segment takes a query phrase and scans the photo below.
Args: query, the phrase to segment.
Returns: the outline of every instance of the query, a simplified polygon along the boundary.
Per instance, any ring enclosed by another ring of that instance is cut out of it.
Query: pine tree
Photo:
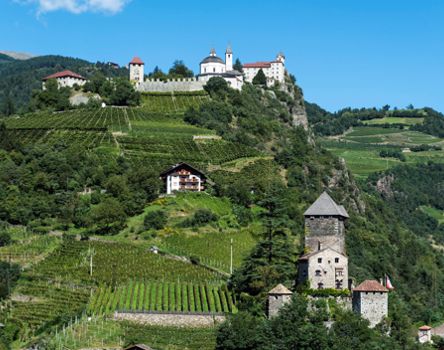
[[[261,68],[253,79],[253,81],[252,81],[254,85],[266,85],[267,81],[265,74]]]

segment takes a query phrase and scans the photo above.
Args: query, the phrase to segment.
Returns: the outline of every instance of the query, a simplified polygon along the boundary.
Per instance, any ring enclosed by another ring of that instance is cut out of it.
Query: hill
[[[396,292],[391,295],[389,319],[393,341],[407,348],[413,341],[410,331],[415,322],[438,322],[443,320],[444,280],[442,255],[435,242],[421,232],[422,226],[413,225],[366,182],[356,182],[344,163],[321,146],[293,115],[304,106],[301,90],[288,79],[286,86],[267,88],[246,84],[240,93],[221,83],[204,94],[147,94],[141,107],[84,109],[56,113],[42,112],[4,118],[5,126],[0,128],[0,217],[5,238],[0,255],[5,264],[3,278],[1,322],[7,325],[0,335],[15,348],[40,343],[44,348],[110,346],[146,341],[163,349],[169,344],[191,349],[214,348],[216,328],[194,331],[117,322],[108,317],[116,310],[212,312],[249,312],[249,317],[263,315],[264,295],[278,283],[294,284],[297,258],[302,251],[304,211],[326,187],[338,203],[344,204],[351,217],[347,229],[346,243],[350,261],[350,275],[360,281],[389,274],[396,285]],[[166,198],[157,198],[161,188],[159,172],[180,161],[188,162],[206,173],[213,183],[205,193],[186,193]],[[440,203],[418,199],[416,207],[440,209]],[[230,276],[230,245],[234,248],[234,275]],[[412,183],[403,181],[399,186],[408,192]],[[418,176],[421,169],[407,168]],[[439,176],[439,170],[431,169],[433,176]],[[378,129],[379,137],[386,135]]]
[[[11,51],[0,51],[0,54],[6,55],[16,60],[26,60],[34,57],[36,56],[28,53],[27,53]]]
[[[0,64],[2,63],[11,62],[15,60],[14,58],[13,58],[8,55],[0,53]]]
[[[42,78],[62,70],[71,70],[86,77],[91,77],[94,73],[99,71],[110,77],[117,76],[127,76],[126,68],[116,69],[107,64],[98,62],[96,64],[79,59],[59,56],[40,56],[22,60],[11,60],[0,65],[0,75],[2,78],[0,82],[0,107],[4,104],[7,98],[15,105],[15,110],[24,111],[31,97],[31,94],[34,89],[41,89]]]

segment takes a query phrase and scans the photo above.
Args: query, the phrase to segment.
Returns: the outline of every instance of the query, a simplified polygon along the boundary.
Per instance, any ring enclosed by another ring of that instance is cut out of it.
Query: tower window
[[[321,276],[321,270],[316,270],[315,273],[316,276]]]
[[[335,263],[339,263],[339,258],[335,258]]]
[[[322,258],[318,258],[318,263],[322,263]]]
[[[321,281],[319,284],[318,282],[318,289],[323,289],[324,285]]]

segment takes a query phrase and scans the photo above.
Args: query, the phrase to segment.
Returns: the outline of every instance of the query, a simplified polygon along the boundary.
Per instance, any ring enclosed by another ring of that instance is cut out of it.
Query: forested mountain
[[[87,78],[99,71],[108,77],[123,76],[127,76],[127,70],[124,68],[116,69],[105,63],[98,62],[94,64],[84,60],[74,58],[59,56],[41,56],[24,60],[14,60],[10,56],[0,55],[0,109],[7,102],[13,104],[16,111],[25,110],[30,99],[33,89],[41,89],[42,78],[54,73],[65,70],[71,70]]]
[[[442,167],[431,163],[416,167],[403,167],[356,182],[346,163],[328,151],[294,117],[294,111],[304,107],[301,90],[289,78],[284,86],[268,88],[247,84],[239,91],[231,89],[223,79],[214,79],[206,86],[206,92],[177,94],[144,94],[141,107],[80,109],[62,112],[44,111],[2,119],[0,131],[0,259],[10,258],[0,266],[1,300],[0,322],[7,326],[0,330],[0,340],[14,348],[39,344],[46,349],[86,347],[106,332],[106,345],[146,341],[160,349],[173,345],[178,348],[205,349],[267,349],[274,348],[355,349],[391,348],[396,349],[416,349],[413,335],[415,323],[443,322],[444,318],[444,259],[438,245],[443,238],[440,226],[423,215],[409,216],[410,210],[442,209],[442,202],[432,195],[440,190]],[[318,312],[308,307],[302,294],[274,321],[265,321],[265,296],[278,282],[293,287],[304,238],[303,212],[325,189],[351,214],[347,226],[346,242],[351,276],[358,282],[390,275],[397,290],[391,293],[387,328],[368,330],[367,323],[358,317],[317,304]],[[106,317],[118,310],[136,310],[204,312],[217,310],[234,314],[239,313],[222,326],[216,338],[214,329],[204,333],[201,344],[181,329],[166,329],[115,322]],[[30,67],[35,70],[31,84],[40,84],[40,77],[61,69],[71,69],[86,76],[107,67],[73,59],[50,56],[28,60],[25,67],[16,62],[0,64],[0,71],[19,96],[16,86],[24,86]],[[187,162],[206,173],[211,180],[207,193],[182,194],[171,198],[157,198],[162,189],[158,174],[177,162]],[[333,134],[369,116],[385,118],[387,110],[343,111],[338,119],[314,104],[306,104],[311,123],[318,133]],[[230,276],[229,244],[234,244],[234,273]],[[419,110],[397,112],[396,118],[418,116]],[[332,311],[337,324],[329,330],[323,326]],[[92,317],[97,331],[83,332]],[[415,183],[425,177],[424,184],[415,188]],[[162,254],[150,253],[155,246]],[[377,185],[385,177],[385,188]],[[68,326],[61,337],[59,329]]]

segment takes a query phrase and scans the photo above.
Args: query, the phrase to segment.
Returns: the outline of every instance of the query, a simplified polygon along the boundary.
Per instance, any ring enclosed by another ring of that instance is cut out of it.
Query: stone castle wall
[[[141,324],[155,326],[191,327],[213,327],[218,324],[224,322],[226,318],[224,315],[216,314],[215,315],[209,314],[191,314],[169,313],[162,313],[148,312],[144,313],[140,312],[117,312],[113,315],[115,320],[123,320],[135,322]]]
[[[178,92],[185,91],[189,92],[194,91],[200,91],[204,88],[205,82],[200,81],[196,78],[183,78],[181,79],[174,79],[170,80],[162,81],[158,79],[148,79],[141,83],[136,86],[137,90],[140,92]]]
[[[370,322],[370,327],[374,327],[379,323],[387,316],[388,312],[388,293],[384,292],[353,292],[353,299],[352,303],[353,307],[353,311],[359,314]]]

